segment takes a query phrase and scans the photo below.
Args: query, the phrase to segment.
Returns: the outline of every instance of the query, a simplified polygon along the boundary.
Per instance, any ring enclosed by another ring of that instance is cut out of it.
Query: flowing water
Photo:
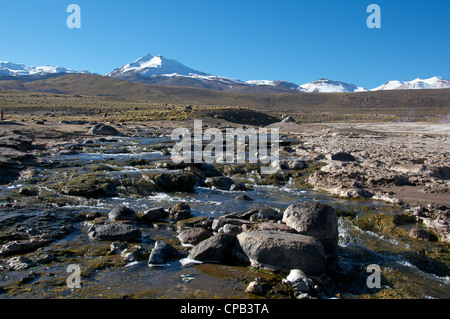
[[[194,216],[220,217],[224,214],[244,212],[264,207],[273,207],[281,212],[291,204],[309,200],[317,200],[332,206],[340,213],[339,226],[340,264],[346,285],[324,290],[332,297],[338,293],[341,297],[354,297],[371,296],[379,297],[450,298],[450,277],[445,273],[434,271],[433,267],[425,265],[416,245],[398,237],[359,228],[352,220],[362,215],[373,214],[401,214],[400,208],[379,201],[338,199],[310,189],[297,189],[291,181],[282,186],[260,185],[255,183],[251,173],[244,177],[245,182],[253,182],[253,189],[248,191],[227,191],[198,186],[190,193],[154,193],[149,196],[125,196],[91,199],[58,194],[50,185],[63,181],[62,177],[75,172],[79,175],[88,173],[96,165],[106,165],[108,169],[101,172],[106,176],[136,179],[143,173],[160,172],[168,169],[152,165],[134,165],[132,160],[143,160],[152,164],[169,158],[160,151],[170,141],[166,138],[136,138],[102,140],[84,144],[77,152],[48,156],[37,174],[35,185],[49,194],[65,200],[59,207],[32,210],[29,205],[19,209],[8,208],[12,198],[16,197],[20,188],[29,184],[25,180],[1,187],[0,212],[2,229],[7,229],[9,220],[16,215],[26,216],[23,226],[28,227],[26,223],[43,212],[53,211],[59,216],[74,216],[81,213],[101,212],[104,217],[116,204],[122,204],[140,212],[153,207],[163,207],[167,209],[180,201],[189,203]],[[177,261],[163,267],[149,267],[145,260],[130,263],[116,262],[121,257],[108,255],[110,242],[93,241],[87,237],[88,221],[73,220],[74,231],[40,250],[57,255],[55,260],[24,271],[1,271],[0,276],[0,298],[115,298],[119,297],[152,298],[249,298],[245,291],[246,283],[256,277],[272,278],[272,274],[241,266],[203,264],[195,265],[182,265]],[[155,240],[163,239],[176,244],[175,225],[168,223],[157,223],[156,225],[140,226],[145,238],[141,245],[150,250]],[[371,290],[365,287],[365,278],[370,274],[363,271],[368,264],[380,265],[382,278],[382,289]],[[67,289],[66,280],[70,274],[66,271],[69,264],[80,264],[82,275],[82,287],[78,289]],[[242,194],[249,196],[253,201],[243,201],[235,198]],[[348,278],[351,272],[358,270],[357,279]],[[419,243],[420,249],[428,249],[428,244]],[[357,280],[357,287],[349,288]],[[34,226],[39,228],[39,222]]]

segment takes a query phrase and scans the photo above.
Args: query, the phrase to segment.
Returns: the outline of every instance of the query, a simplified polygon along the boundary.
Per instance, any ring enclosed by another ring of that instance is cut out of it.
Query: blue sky
[[[417,77],[428,78],[437,75],[450,79],[450,1],[446,0],[279,0],[275,1],[261,0],[161,0],[155,1],[117,0],[0,0],[0,60],[35,65],[57,65],[79,70],[86,69],[103,75],[148,53],[174,59],[192,68],[213,74],[244,80],[285,80],[301,84],[324,78],[353,83],[370,89],[390,80],[410,81]],[[73,2],[81,7],[81,29],[68,29],[66,7]],[[381,29],[369,29],[366,24],[368,4],[377,3],[381,9]]]

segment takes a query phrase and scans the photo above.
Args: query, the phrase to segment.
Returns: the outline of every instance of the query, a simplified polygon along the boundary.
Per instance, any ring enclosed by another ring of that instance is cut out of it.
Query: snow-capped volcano
[[[326,79],[320,79],[313,82],[304,84],[297,88],[301,92],[322,92],[326,93],[337,92],[359,92],[368,91],[365,88],[356,86],[357,85]]]
[[[190,68],[175,60],[166,58],[160,55],[156,56],[148,54],[135,61],[114,70],[106,76],[118,79],[141,83],[166,85],[184,86],[238,92],[255,92],[278,93],[287,92],[292,90],[292,86],[297,87],[296,84],[286,85],[284,81],[266,81],[244,82],[240,80],[222,76],[214,75]]]
[[[23,76],[43,76],[57,74],[87,73],[91,73],[87,71],[76,71],[62,67],[56,66],[29,66],[22,64],[13,63],[13,62],[0,61],[0,76],[12,76],[16,77]]]
[[[172,59],[168,59],[160,55],[156,56],[152,56],[150,53],[133,62],[116,69],[105,76],[120,78],[132,77],[138,75],[142,77],[148,77],[160,75],[175,74],[186,76],[197,75],[204,76],[208,76],[209,74],[189,68],[177,61]]]
[[[390,81],[376,88],[372,89],[372,91],[389,90],[396,90],[419,89],[437,89],[450,88],[450,80],[447,80],[441,77],[436,76],[428,79],[422,79],[418,78],[414,80],[407,82],[400,81],[394,80],[396,81]]]

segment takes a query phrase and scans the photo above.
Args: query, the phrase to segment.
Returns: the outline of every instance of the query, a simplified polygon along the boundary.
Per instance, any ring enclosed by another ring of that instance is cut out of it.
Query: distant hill
[[[390,111],[401,110],[412,113],[414,109],[437,110],[441,113],[450,108],[450,89],[432,90],[405,90],[369,91],[354,93],[292,93],[277,94],[235,93],[197,88],[143,84],[130,82],[92,74],[69,74],[67,75],[29,82],[17,81],[0,81],[0,89],[8,89],[65,94],[93,96],[105,96],[133,100],[143,100],[171,104],[185,104],[219,106],[239,106],[275,112],[349,112],[353,110]]]

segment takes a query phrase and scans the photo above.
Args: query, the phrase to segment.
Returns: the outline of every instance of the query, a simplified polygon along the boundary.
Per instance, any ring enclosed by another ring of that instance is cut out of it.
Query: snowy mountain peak
[[[142,77],[150,77],[159,75],[174,74],[189,76],[192,74],[206,76],[209,74],[192,69],[175,60],[166,58],[161,55],[153,56],[150,53],[133,62],[116,69],[106,76],[125,79],[124,78],[139,76]]]
[[[407,82],[400,81],[394,80],[396,81],[390,81],[376,88],[372,89],[372,91],[389,90],[396,90],[419,89],[437,89],[450,88],[450,81],[438,76],[435,76],[428,79],[417,78],[411,81]]]
[[[301,85],[298,89],[301,92],[322,92],[326,93],[337,92],[358,92],[367,91],[367,89],[355,85],[337,81],[322,78],[312,82]]]
[[[87,71],[76,71],[62,67],[56,66],[49,66],[51,65],[43,66],[27,66],[27,65],[4,61],[0,61],[0,76],[16,76],[14,77],[23,76],[44,76],[48,75],[64,73],[68,74],[77,73],[91,73]]]

